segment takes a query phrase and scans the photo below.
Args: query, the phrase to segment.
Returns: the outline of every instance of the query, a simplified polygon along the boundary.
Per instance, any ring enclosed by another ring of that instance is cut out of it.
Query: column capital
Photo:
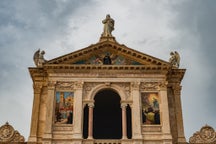
[[[34,82],[33,85],[34,93],[40,93],[43,86],[43,83],[41,82]]]
[[[161,81],[163,82],[159,82],[158,85],[158,90],[167,90],[167,88],[168,82],[166,81]]]
[[[126,108],[128,104],[126,103],[121,103],[121,108]]]
[[[55,89],[56,83],[56,81],[48,81],[48,89]]]
[[[134,81],[136,82],[131,82],[131,88],[134,90],[139,90],[140,86],[140,82],[138,81]]]
[[[94,108],[94,103],[88,103],[88,107]]]
[[[73,88],[78,89],[82,89],[84,84],[84,82],[82,81],[78,81],[76,82],[75,83],[75,87]]]

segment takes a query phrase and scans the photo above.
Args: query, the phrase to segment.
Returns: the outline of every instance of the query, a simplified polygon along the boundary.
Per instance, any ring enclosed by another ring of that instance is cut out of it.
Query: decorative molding
[[[7,121],[6,124],[0,127],[0,144],[1,142],[5,143],[18,142],[24,142],[25,140],[23,136],[21,135],[20,134],[18,131],[14,130],[14,129]]]
[[[142,82],[140,88],[141,91],[157,91],[159,88],[159,84],[161,83],[157,82]]]
[[[128,82],[124,83],[114,83],[117,85],[122,88],[125,93],[126,97],[126,100],[130,98],[130,83]]]
[[[56,89],[65,90],[73,90],[75,86],[74,82],[68,82],[58,81],[56,84]]]
[[[216,134],[215,130],[210,126],[206,125],[202,127],[199,132],[194,133],[192,137],[190,137],[189,142],[189,143],[193,144],[194,142],[194,144],[209,143],[216,143]]]
[[[87,82],[89,83],[84,83],[83,90],[84,88],[83,97],[85,99],[89,99],[87,97],[92,89],[98,85],[102,84],[103,83],[93,82]]]

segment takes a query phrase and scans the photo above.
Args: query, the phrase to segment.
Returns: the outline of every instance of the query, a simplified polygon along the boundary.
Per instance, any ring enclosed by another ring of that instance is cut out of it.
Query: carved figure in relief
[[[37,67],[42,67],[43,65],[46,61],[44,58],[45,51],[40,51],[40,49],[36,51],[33,57],[34,62]]]
[[[171,52],[170,55],[171,56],[169,60],[169,61],[172,65],[173,66],[177,67],[178,68],[180,64],[180,56],[178,52],[176,50],[175,52]]]
[[[102,36],[106,36],[109,37],[113,35],[111,34],[114,29],[114,21],[110,16],[108,13],[106,16],[106,20],[105,18],[102,22],[104,25],[104,30],[102,34]]]

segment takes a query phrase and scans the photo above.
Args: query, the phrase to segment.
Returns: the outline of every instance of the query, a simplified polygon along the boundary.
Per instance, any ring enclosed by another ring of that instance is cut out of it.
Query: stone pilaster
[[[33,85],[34,93],[34,97],[33,104],[32,113],[31,124],[30,135],[28,141],[29,142],[37,142],[37,133],[38,127],[39,115],[40,101],[40,97],[42,89],[42,81],[41,83],[39,82],[35,82]]]
[[[159,93],[161,102],[160,106],[161,116],[162,121],[161,122],[162,127],[163,139],[164,143],[169,144],[173,143],[172,142],[172,138],[170,126],[169,113],[168,99],[167,92],[167,82],[163,82],[159,84]]]
[[[181,98],[181,88],[180,84],[175,84],[173,88],[173,90],[175,98],[176,115],[177,123],[179,124],[177,124],[178,140],[177,138],[178,142],[179,143],[186,143],[186,140],[184,134],[183,120],[182,113]]]
[[[139,92],[140,86],[140,82],[132,82],[131,85],[131,94],[133,99],[132,114],[132,138],[135,139],[142,139],[141,130],[141,105],[140,90]]]
[[[54,110],[55,94],[55,88],[56,82],[54,81],[49,81],[48,84],[48,91],[47,95],[48,93],[46,104],[47,104],[46,111],[47,109],[46,113],[46,117],[45,128],[43,139],[45,144],[50,144],[52,141],[52,133],[53,129],[52,129],[54,121]]]
[[[75,83],[74,90],[75,88],[74,97],[74,111],[73,128],[73,138],[78,139],[82,139],[82,115],[83,117],[82,112],[82,105],[83,89],[83,84],[85,84],[81,81],[79,81]]]

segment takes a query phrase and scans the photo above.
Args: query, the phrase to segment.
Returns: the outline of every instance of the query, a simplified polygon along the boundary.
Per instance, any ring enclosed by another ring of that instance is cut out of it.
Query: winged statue
[[[42,50],[41,52],[39,48],[34,54],[33,58],[34,62],[37,67],[42,67],[43,65],[46,61],[44,58],[45,51]]]
[[[180,62],[180,56],[178,52],[176,51],[172,52],[171,51],[170,56],[171,56],[169,60],[169,61],[171,64],[171,65],[176,67],[179,68]]]

